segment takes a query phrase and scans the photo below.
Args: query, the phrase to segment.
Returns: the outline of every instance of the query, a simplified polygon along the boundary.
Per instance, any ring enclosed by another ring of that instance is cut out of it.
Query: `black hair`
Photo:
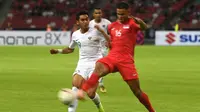
[[[103,10],[99,7],[95,7],[94,10],[96,9],[97,10]]]
[[[76,20],[79,20],[80,16],[83,15],[88,15],[89,17],[89,13],[86,11],[85,10],[78,12],[76,15]]]
[[[116,7],[118,8],[116,9],[129,9],[129,7],[128,3],[127,3],[123,1],[118,3],[117,3]]]

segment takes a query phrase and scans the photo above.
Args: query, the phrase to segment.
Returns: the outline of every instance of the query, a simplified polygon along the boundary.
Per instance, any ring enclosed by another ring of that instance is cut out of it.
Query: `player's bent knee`
[[[142,93],[141,89],[137,88],[131,88],[132,91],[136,97],[140,97],[141,93]]]
[[[140,96],[142,92],[141,90],[138,90],[134,91],[134,93],[136,97],[140,97]]]
[[[82,85],[85,81],[85,79],[81,76],[78,74],[76,74],[73,76],[72,85],[78,88],[81,88]]]
[[[141,95],[142,91],[140,88],[139,81],[138,79],[133,79],[135,80],[127,80],[126,82],[129,86],[131,90],[137,98],[138,97]]]

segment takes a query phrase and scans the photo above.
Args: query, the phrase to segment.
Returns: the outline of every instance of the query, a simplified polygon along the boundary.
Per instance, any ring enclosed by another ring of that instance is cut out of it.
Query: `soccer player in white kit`
[[[76,31],[72,34],[72,40],[70,44],[67,48],[61,49],[51,49],[50,52],[52,54],[59,54],[57,53],[66,54],[71,53],[74,51],[75,45],[78,45],[79,49],[79,60],[75,71],[73,74],[73,79],[72,83],[73,85],[72,89],[75,93],[82,86],[83,82],[89,78],[95,67],[95,64],[97,60],[103,57],[101,50],[101,45],[102,37],[100,37],[96,30],[98,30],[104,36],[106,40],[109,40],[109,36],[105,33],[103,29],[102,29],[97,25],[96,24],[95,29],[93,28],[89,28],[89,17],[87,12],[86,11],[82,11],[78,13],[77,12],[76,19],[77,23],[80,27],[80,29]],[[100,112],[104,112],[104,110],[102,104],[101,104],[99,95],[95,92],[98,86],[97,84],[95,87],[91,89],[92,92],[88,94],[89,97],[94,103],[97,107],[99,111]],[[77,107],[78,101],[79,100],[75,100],[68,108],[68,112],[75,112]]]
[[[101,8],[95,8],[93,12],[93,17],[94,19],[90,21],[89,27],[92,28],[94,28],[96,24],[97,25],[101,27],[99,28],[102,28],[104,31],[105,32],[107,33],[107,28],[109,24],[110,24],[112,23],[108,20],[104,18],[102,18],[102,12]],[[105,40],[103,35],[97,30],[95,31],[99,34],[97,35],[100,35],[102,39],[101,43],[102,51],[103,56],[106,56],[108,52],[108,49],[106,45],[106,40]],[[100,78],[99,83],[99,88],[102,93],[106,93],[106,89],[103,82],[103,78]]]

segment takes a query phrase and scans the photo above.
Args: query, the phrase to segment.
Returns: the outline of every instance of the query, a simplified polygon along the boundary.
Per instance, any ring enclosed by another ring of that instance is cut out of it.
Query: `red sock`
[[[85,91],[86,91],[91,88],[98,83],[99,78],[100,78],[97,74],[93,73],[89,79],[82,85],[82,89]]]
[[[152,106],[147,95],[143,92],[142,92],[141,96],[138,98],[141,103],[150,111],[148,112],[155,112],[155,111]]]

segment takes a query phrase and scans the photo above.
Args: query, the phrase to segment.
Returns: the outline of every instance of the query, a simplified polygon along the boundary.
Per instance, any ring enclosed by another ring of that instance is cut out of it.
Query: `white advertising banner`
[[[13,46],[11,45],[22,46],[50,46],[48,45],[57,46],[61,46],[65,45],[65,46],[69,45],[71,36],[71,32],[55,31],[49,31],[51,32],[45,31],[0,31],[0,46],[4,46],[6,45]]]
[[[175,46],[173,45],[178,46],[193,46],[200,45],[200,31],[181,31],[177,32],[173,31],[156,31],[155,40],[155,44],[158,45]]]

